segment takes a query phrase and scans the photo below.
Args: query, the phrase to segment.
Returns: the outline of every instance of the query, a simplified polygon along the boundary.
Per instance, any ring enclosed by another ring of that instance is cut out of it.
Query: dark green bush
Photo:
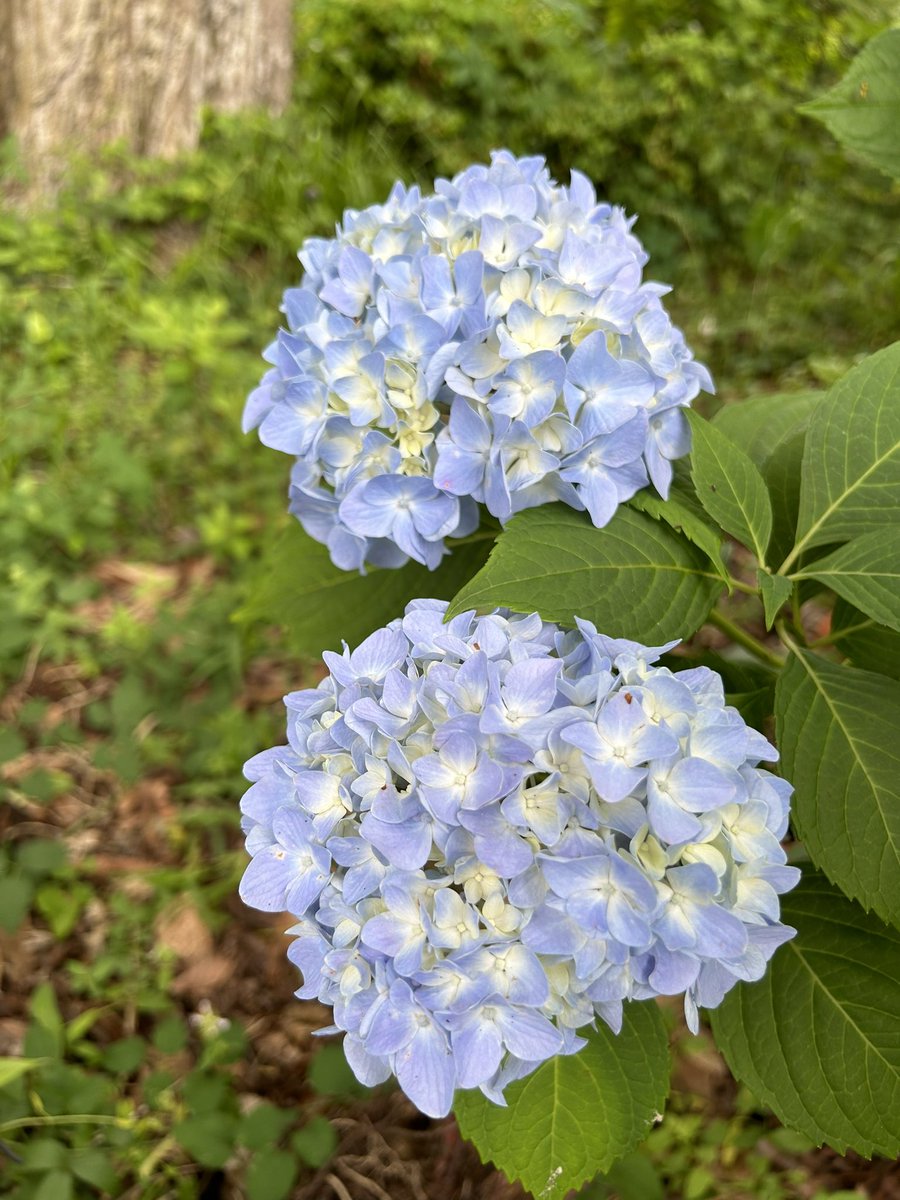
[[[433,0],[343,0],[307,0],[298,11],[297,113],[304,121],[323,119],[338,140],[366,131],[379,144],[390,144],[422,180],[455,171],[503,144],[518,153],[544,153],[561,178],[575,165],[592,177],[603,194],[641,215],[640,233],[652,253],[654,274],[720,292],[715,319],[733,355],[735,338],[755,342],[757,329],[769,329],[765,370],[783,369],[797,340],[792,300],[815,322],[832,326],[846,349],[861,350],[890,336],[884,314],[896,309],[900,270],[891,225],[898,213],[897,195],[873,171],[851,169],[829,136],[797,112],[797,105],[829,84],[872,32],[890,22],[894,9],[889,0],[821,0],[813,5],[799,0],[604,0]],[[789,299],[772,310],[769,294],[774,281]]]
[[[702,4],[653,0],[497,0],[488,6],[479,0],[399,0],[387,5],[378,0],[310,0],[299,7],[297,99],[326,112],[336,130],[382,132],[425,174],[454,171],[502,144],[519,153],[543,152],[561,175],[577,164],[611,196],[663,218],[689,246],[726,239],[725,255],[752,253],[752,226],[777,198],[844,174],[841,154],[822,155],[830,140],[796,113],[796,105],[823,86],[876,28],[890,21],[891,4],[752,0],[705,0]]]

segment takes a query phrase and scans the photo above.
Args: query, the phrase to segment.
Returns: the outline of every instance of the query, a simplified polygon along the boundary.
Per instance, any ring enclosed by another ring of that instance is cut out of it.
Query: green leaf
[[[68,789],[71,785],[71,778],[63,772],[57,771],[50,771],[43,768],[37,768],[19,779],[16,786],[27,796],[34,801],[41,804],[48,804]]]
[[[783,774],[794,783],[793,820],[814,862],[845,892],[889,921],[900,922],[900,741],[900,683],[881,675],[836,664],[795,647],[776,687],[776,724]]]
[[[642,488],[628,502],[630,506],[658,520],[664,521],[672,528],[704,551],[717,574],[727,583],[728,574],[722,559],[723,535],[713,527],[694,493],[673,483],[668,499],[664,500],[650,488]]]
[[[400,569],[371,568],[366,576],[337,568],[331,561],[326,547],[310,538],[294,521],[265,557],[254,577],[256,589],[235,617],[242,622],[264,621],[281,626],[290,649],[300,657],[319,658],[324,649],[339,649],[342,639],[352,647],[387,622],[403,614],[406,605],[415,598],[449,599],[485,562],[494,539],[488,532],[483,539],[455,547],[434,573],[414,562]]]
[[[514,517],[499,538],[486,566],[463,588],[450,605],[450,615],[473,609],[487,611],[501,605],[523,613],[538,611],[546,619],[573,625],[575,616],[593,621],[604,634],[654,643],[689,636],[703,623],[723,585],[705,554],[663,524],[642,513],[622,506],[607,526],[596,530],[587,516],[558,503],[528,510]]]
[[[198,1070],[194,1070],[185,1079],[183,1087],[184,1102],[189,1111],[196,1114],[207,1114],[222,1109],[228,1102],[229,1082],[222,1074]]]
[[[313,1057],[307,1073],[307,1081],[314,1091],[320,1095],[349,1096],[367,1094],[367,1089],[360,1084],[349,1065],[340,1044],[322,1044]]]
[[[188,1044],[188,1030],[184,1019],[176,1015],[171,1015],[164,1018],[156,1025],[152,1037],[153,1044],[161,1053],[169,1055],[179,1052]]]
[[[69,1156],[69,1149],[66,1144],[54,1138],[39,1135],[34,1137],[23,1147],[22,1168],[24,1173],[43,1173],[56,1169],[63,1169]]]
[[[803,550],[819,545],[840,542],[894,523],[900,500],[900,341],[864,360],[831,388],[811,416],[802,462],[797,542],[781,568],[783,574]]]
[[[56,940],[65,940],[75,927],[85,906],[94,894],[93,889],[86,883],[80,881],[61,884],[48,881],[39,887],[34,899],[34,908],[47,922]]]
[[[27,743],[18,731],[8,728],[2,728],[0,732],[0,766],[16,758],[27,750]]]
[[[715,1038],[731,1069],[787,1125],[844,1153],[849,1147],[867,1156],[877,1152],[893,1158],[900,1150],[900,1044],[895,1033],[900,1004],[900,934],[864,912],[818,874],[811,871],[795,891],[782,899],[782,919],[799,930],[796,938],[778,950],[763,978],[755,984],[739,983],[711,1015]]]
[[[235,1120],[227,1114],[219,1112],[195,1116],[191,1116],[175,1125],[172,1132],[179,1145],[201,1165],[213,1169],[218,1169],[224,1166],[234,1151],[235,1137]]]
[[[804,421],[794,426],[773,444],[771,453],[761,469],[769,495],[773,513],[773,526],[768,553],[771,564],[779,563],[789,554],[795,542],[799,507],[801,471],[808,424]]]
[[[70,1047],[76,1046],[86,1035],[93,1026],[108,1010],[107,1006],[84,1010],[67,1023],[65,1033],[66,1044]]]
[[[876,672],[900,680],[900,634],[877,623],[839,597],[832,612],[831,639],[836,648],[856,666],[862,669]]]
[[[763,565],[772,527],[772,510],[762,475],[746,452],[728,438],[720,429],[689,410],[688,415],[692,438],[691,474],[700,503],[721,527],[753,551],[759,563]]]
[[[113,726],[117,736],[123,739],[132,739],[137,726],[153,709],[154,699],[143,676],[135,672],[130,672],[125,675],[115,688],[110,703]]]
[[[603,1182],[614,1192],[618,1200],[666,1200],[662,1181],[656,1168],[645,1153],[638,1151],[617,1162],[607,1174]]]
[[[125,1076],[131,1075],[142,1065],[146,1058],[147,1048],[146,1042],[139,1036],[135,1035],[121,1039],[112,1043],[103,1050],[103,1065],[110,1072]]]
[[[626,1003],[622,1032],[616,1035],[601,1021],[598,1030],[587,1032],[588,1045],[575,1055],[559,1056],[544,1063],[530,1076],[506,1088],[507,1108],[498,1107],[476,1090],[457,1093],[455,1111],[462,1136],[474,1143],[484,1161],[490,1160],[512,1180],[518,1180],[536,1196],[549,1200],[561,1197],[611,1165],[641,1142],[664,1105],[669,1085],[669,1062],[666,1031],[659,1009],[651,1002]]]
[[[254,1157],[249,1165],[246,1176],[246,1190],[247,1200],[284,1200],[290,1193],[298,1174],[298,1165],[294,1156],[287,1151],[268,1149],[263,1153]]]
[[[825,557],[809,565],[793,576],[798,579],[814,579],[824,584],[869,616],[900,633],[900,528],[890,527],[861,535]]]
[[[808,423],[812,410],[821,398],[822,392],[796,392],[795,393],[758,395],[722,407],[712,419],[711,424],[726,435],[734,443],[740,446],[761,471],[773,452],[773,447],[787,435]]]
[[[689,1170],[685,1178],[683,1190],[683,1200],[703,1200],[714,1193],[717,1189],[717,1182],[715,1177],[708,1167],[696,1166]]]
[[[37,1057],[62,1058],[65,1035],[65,1029],[52,985],[48,982],[37,985],[28,1004],[31,1020],[25,1035],[24,1046],[27,1054]]]
[[[806,431],[812,411],[822,398],[820,392],[801,392],[785,394],[757,396],[725,407],[716,414],[713,423],[744,449],[760,470],[768,491],[773,513],[773,526],[767,554],[772,563],[779,563],[793,546],[799,505],[800,473]]]
[[[890,29],[872,39],[853,61],[842,80],[819,98],[802,106],[799,110],[820,120],[844,147],[896,179],[900,178],[900,138],[897,131],[900,126],[900,29]]]
[[[774,699],[774,676],[771,684],[746,692],[726,693],[726,703],[738,709],[745,722],[762,732],[766,732],[765,725],[773,713]]]
[[[89,1147],[75,1152],[71,1159],[71,1170],[76,1177],[91,1185],[100,1191],[114,1194],[121,1177],[108,1155],[99,1149]]]
[[[771,628],[782,606],[789,598],[793,589],[791,581],[783,576],[779,575],[772,575],[760,568],[757,572],[757,580],[764,606],[765,621],[767,630]]]
[[[333,1156],[338,1144],[338,1136],[334,1127],[325,1117],[319,1116],[314,1118],[294,1133],[291,1139],[292,1148],[306,1164],[317,1168],[325,1164]]]
[[[29,1058],[0,1057],[0,1088],[5,1087],[10,1083],[50,1060],[43,1057]]]
[[[268,1102],[261,1102],[242,1117],[238,1131],[238,1137],[242,1144],[253,1150],[261,1150],[275,1145],[283,1133],[296,1119],[296,1112],[278,1107]]]
[[[67,848],[62,842],[48,839],[33,839],[21,843],[17,857],[18,865],[29,874],[35,877],[42,877],[60,870],[67,861]]]
[[[74,1186],[72,1177],[66,1170],[53,1170],[45,1175],[33,1194],[33,1200],[72,1200]]]
[[[171,1072],[160,1070],[155,1070],[142,1075],[140,1082],[142,1100],[152,1110],[163,1104],[168,1104],[168,1097],[163,1099],[164,1094],[170,1089],[175,1082],[175,1078]]]
[[[34,884],[31,878],[14,868],[9,874],[0,879],[0,928],[10,933],[15,932],[29,912],[34,892]]]

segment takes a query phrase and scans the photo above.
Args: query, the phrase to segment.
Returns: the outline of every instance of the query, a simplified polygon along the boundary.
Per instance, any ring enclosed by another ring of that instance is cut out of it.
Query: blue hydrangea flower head
[[[557,499],[586,512],[597,527],[608,523],[619,504],[650,483],[665,497],[675,460],[690,448],[684,410],[701,390],[713,390],[708,371],[697,363],[660,302],[667,288],[641,279],[647,257],[622,209],[600,202],[586,177],[573,171],[568,187],[555,183],[541,158],[518,158],[498,150],[489,165],[474,165],[450,180],[438,179],[430,196],[397,184],[384,204],[345,213],[333,239],[307,239],[299,255],[305,273],[299,286],[284,292],[285,326],[264,354],[271,367],[245,404],[244,431],[257,428],[263,444],[296,457],[289,506],[311,536],[326,544],[338,567],[397,566],[413,559],[434,569],[447,551],[447,541],[475,529],[479,503],[503,523],[522,509]]]
[[[786,833],[791,786],[766,769],[778,753],[726,703],[720,677],[705,667],[673,672],[656,661],[670,646],[653,648],[603,636],[586,620],[571,630],[503,610],[445,620],[445,602],[418,599],[398,618],[354,648],[324,655],[328,673],[317,687],[287,695],[287,743],[251,758],[244,771],[252,783],[241,804],[249,861],[240,890],[245,903],[265,911],[292,913],[290,957],[303,974],[297,995],[331,1005],[351,1068],[366,1085],[395,1076],[415,1105],[433,1117],[449,1112],[456,1088],[477,1088],[502,1105],[504,1086],[554,1055],[577,1052],[584,1043],[577,1031],[600,1019],[619,1029],[624,1002],[683,994],[688,1025],[697,1030],[698,1006],[715,1007],[735,981],[760,979],[773,952],[795,932],[779,922],[779,896],[798,881],[779,842]]]

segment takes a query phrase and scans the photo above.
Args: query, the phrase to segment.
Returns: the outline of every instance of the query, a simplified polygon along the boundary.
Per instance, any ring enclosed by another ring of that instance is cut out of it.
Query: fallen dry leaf
[[[193,963],[175,978],[171,986],[173,994],[196,1000],[207,998],[227,981],[234,969],[234,964],[224,955],[212,954]]]
[[[181,960],[189,965],[195,964],[213,955],[213,940],[210,932],[194,906],[190,902],[180,901],[161,914],[156,923],[156,939],[158,945],[171,951]]]

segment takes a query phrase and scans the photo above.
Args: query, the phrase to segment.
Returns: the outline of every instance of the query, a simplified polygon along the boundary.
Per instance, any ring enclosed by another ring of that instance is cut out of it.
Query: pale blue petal
[[[420,1027],[411,1042],[395,1055],[395,1071],[401,1088],[420,1111],[434,1118],[445,1117],[451,1109],[456,1081],[453,1057],[447,1035],[434,1026]]]
[[[518,1057],[530,1062],[541,1062],[560,1052],[562,1048],[562,1036],[553,1024],[546,1018],[528,1009],[502,1007],[497,1009],[496,1020],[503,1034],[504,1042],[511,1052]]]
[[[451,1032],[451,1040],[456,1069],[458,1086],[465,1088],[476,1087],[490,1079],[499,1067],[503,1052],[503,1048],[499,1027],[477,1016],[460,1028]]]

